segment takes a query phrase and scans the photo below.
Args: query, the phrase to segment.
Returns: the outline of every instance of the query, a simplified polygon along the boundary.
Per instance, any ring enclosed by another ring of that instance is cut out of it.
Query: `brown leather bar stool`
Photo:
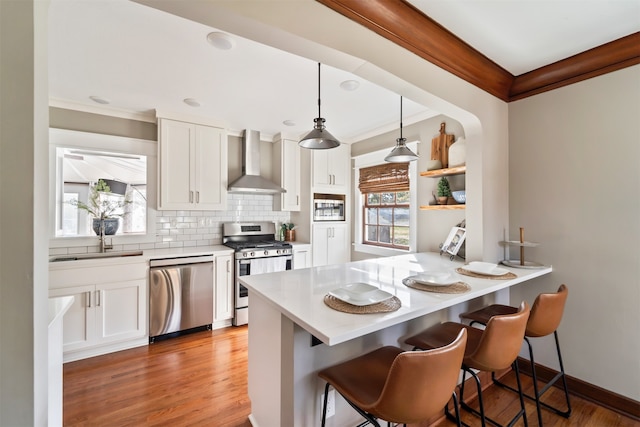
[[[492,317],[484,330],[454,322],[447,322],[436,325],[404,341],[418,349],[427,349],[436,348],[448,342],[462,330],[467,330],[467,344],[462,364],[463,374],[460,390],[460,405],[466,410],[480,416],[483,427],[489,422],[498,426],[497,422],[486,416],[483,403],[481,382],[474,370],[493,372],[511,367],[515,370],[519,393],[521,408],[507,426],[513,426],[522,416],[525,426],[528,426],[518,367],[515,362],[521,346],[530,310],[528,305],[524,300],[516,313]],[[479,405],[479,411],[473,408],[464,402],[464,386],[467,372],[474,378],[477,389]],[[447,416],[452,417],[447,408],[446,412]]]
[[[562,283],[556,293],[545,293],[538,295],[533,304],[525,332],[524,340],[527,344],[530,358],[534,390],[534,396],[523,394],[528,398],[535,401],[537,410],[539,425],[542,426],[541,405],[557,414],[567,418],[571,415],[571,407],[557,331],[559,325],[561,321],[568,293],[567,287]],[[554,335],[560,371],[539,391],[532,346],[529,338],[549,336],[552,332]],[[477,323],[486,325],[492,316],[510,314],[516,312],[518,308],[505,305],[494,304],[476,311],[460,314],[461,319],[471,319],[471,325]],[[541,401],[542,395],[560,378],[562,379],[566,402],[567,411],[561,410]],[[495,383],[513,391],[517,391],[513,388],[495,379]]]
[[[328,389],[331,385],[359,413],[370,423],[379,427],[378,418],[385,420],[389,423],[416,423],[433,417],[446,406],[452,395],[459,427],[460,425],[458,406],[455,389],[467,339],[466,332],[461,331],[441,348],[422,352],[407,351],[391,346],[386,346],[364,355],[324,369],[317,374],[326,382],[321,426],[325,426]]]

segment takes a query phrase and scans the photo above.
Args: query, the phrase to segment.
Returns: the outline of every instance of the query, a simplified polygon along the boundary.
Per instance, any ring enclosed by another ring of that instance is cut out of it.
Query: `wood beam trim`
[[[509,100],[513,101],[561,87],[640,63],[640,31],[630,35],[535,70],[516,77],[511,88]]]
[[[507,102],[518,100],[631,66],[640,64],[640,32],[622,38],[516,77],[493,62],[410,4],[402,0],[316,0],[320,3],[360,24],[428,61],[491,94]]]
[[[480,53],[410,4],[402,0],[316,0],[324,5],[414,53],[424,59],[501,99],[507,102],[514,76]]]

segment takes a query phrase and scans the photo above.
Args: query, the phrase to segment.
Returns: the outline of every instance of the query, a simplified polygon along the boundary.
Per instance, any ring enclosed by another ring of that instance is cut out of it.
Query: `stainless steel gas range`
[[[233,323],[235,326],[248,324],[248,308],[249,304],[248,291],[244,286],[240,284],[239,278],[243,276],[291,270],[292,266],[292,245],[275,239],[275,224],[270,222],[235,222],[223,224],[223,244],[235,249],[235,311]]]

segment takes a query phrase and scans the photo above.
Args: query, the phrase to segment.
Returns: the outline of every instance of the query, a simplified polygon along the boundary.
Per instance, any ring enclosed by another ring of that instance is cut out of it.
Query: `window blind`
[[[388,163],[359,169],[359,190],[363,193],[375,193],[388,192],[409,191],[410,187],[409,178],[409,162],[404,163]]]

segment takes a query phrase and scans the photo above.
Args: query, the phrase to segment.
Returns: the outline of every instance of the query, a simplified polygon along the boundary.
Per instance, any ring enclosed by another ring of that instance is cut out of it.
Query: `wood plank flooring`
[[[98,426],[102,427],[141,426],[192,426],[249,427],[250,402],[247,393],[247,326],[197,333],[154,343],[148,346],[64,364],[64,426]],[[543,421],[546,427],[578,426],[583,427],[632,427],[640,424],[605,408],[572,396],[573,415],[567,420],[545,410]],[[514,414],[519,406],[516,394],[492,385],[484,394],[488,413],[502,422]],[[548,403],[561,404],[563,397],[561,390],[552,389],[545,396]],[[537,425],[535,406],[532,402],[526,402],[530,427]],[[478,419],[463,412],[464,420],[472,425],[479,425]],[[524,385],[529,391],[532,387],[530,378],[523,375]],[[435,425],[441,427],[455,425],[443,419]],[[506,382],[514,379],[507,377]]]

